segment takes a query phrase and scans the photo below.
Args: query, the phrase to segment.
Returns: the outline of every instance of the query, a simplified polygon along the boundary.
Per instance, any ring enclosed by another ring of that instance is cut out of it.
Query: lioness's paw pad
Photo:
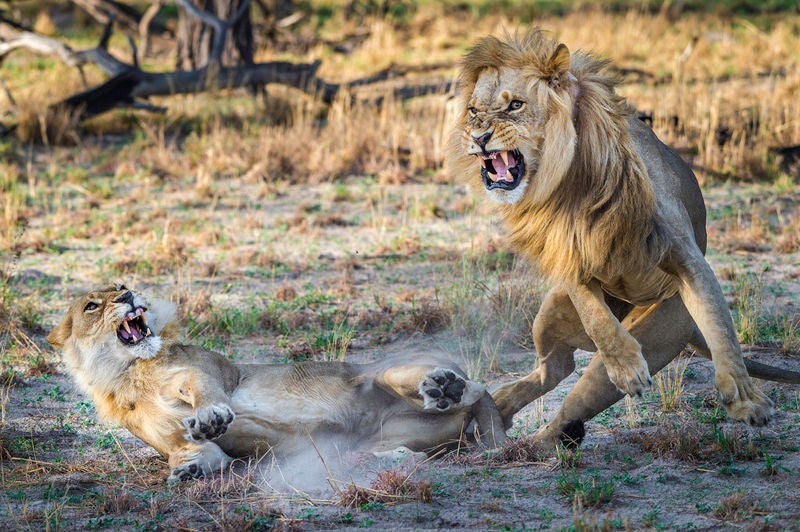
[[[226,405],[212,405],[196,410],[195,415],[183,419],[184,425],[191,440],[211,440],[220,436],[226,432],[228,426],[233,420],[235,416],[232,410]]]
[[[196,463],[188,463],[173,468],[168,479],[168,483],[172,484],[187,481],[193,479],[202,479],[206,477],[206,473],[200,465]]]
[[[439,368],[427,373],[425,378],[419,383],[419,393],[423,398],[425,409],[435,409],[444,411],[461,402],[467,383],[465,379],[459,376],[451,370]]]

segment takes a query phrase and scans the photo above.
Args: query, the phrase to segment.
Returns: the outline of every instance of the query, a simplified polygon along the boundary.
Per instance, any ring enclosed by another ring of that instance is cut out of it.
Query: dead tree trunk
[[[182,70],[194,70],[207,66],[214,57],[213,47],[218,38],[215,34],[219,29],[207,24],[182,7],[180,8],[177,32],[177,69]],[[244,13],[229,30],[230,38],[224,39],[225,47],[220,58],[222,66],[252,65],[254,56],[253,30],[248,7]],[[188,0],[199,10],[211,14],[219,20],[231,20],[247,0]]]

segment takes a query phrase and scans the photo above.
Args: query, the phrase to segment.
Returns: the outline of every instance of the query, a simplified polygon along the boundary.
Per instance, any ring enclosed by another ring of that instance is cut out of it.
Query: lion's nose
[[[489,141],[493,134],[493,131],[489,131],[484,133],[476,137],[473,133],[472,137],[474,141],[479,147],[483,149]]]
[[[127,289],[127,291],[120,295],[115,298],[113,302],[120,303],[126,303],[133,307],[134,307],[134,297],[131,291]]]

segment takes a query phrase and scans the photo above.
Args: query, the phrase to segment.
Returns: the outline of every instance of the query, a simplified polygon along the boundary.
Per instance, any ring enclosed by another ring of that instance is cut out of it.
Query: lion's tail
[[[792,384],[800,384],[800,372],[780,368],[752,360],[744,357],[745,366],[750,376],[759,379]],[[697,335],[691,340],[690,345],[696,353],[711,361],[711,354],[702,337]]]
[[[747,370],[750,376],[755,378],[778,382],[794,384],[800,384],[800,372],[779,368],[746,358],[743,359]]]

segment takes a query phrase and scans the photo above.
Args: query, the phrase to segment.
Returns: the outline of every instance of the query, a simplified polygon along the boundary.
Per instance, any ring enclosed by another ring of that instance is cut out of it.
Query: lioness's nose
[[[120,295],[113,300],[117,303],[126,303],[133,307],[134,305],[134,297],[131,291],[127,289],[127,291]]]
[[[474,141],[480,148],[484,148],[489,141],[493,134],[493,131],[489,131],[484,133],[476,137],[473,133],[472,137]]]

